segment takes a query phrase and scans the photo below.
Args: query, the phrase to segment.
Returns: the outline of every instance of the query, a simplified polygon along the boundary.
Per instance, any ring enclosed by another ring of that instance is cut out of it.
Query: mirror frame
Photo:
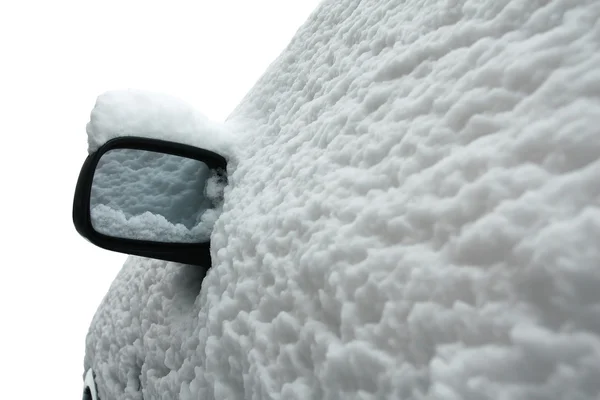
[[[156,139],[129,136],[109,140],[96,151],[88,156],[81,169],[75,191],[73,206],[73,221],[77,232],[93,244],[108,250],[139,256],[192,265],[204,266],[207,270],[211,267],[210,244],[210,239],[205,242],[195,243],[171,243],[113,237],[99,233],[92,227],[90,211],[90,202],[93,177],[99,160],[106,152],[116,149],[137,149],[173,155],[197,160],[203,162],[212,170],[223,170],[223,176],[226,181],[227,161],[223,156],[208,150],[184,144]]]

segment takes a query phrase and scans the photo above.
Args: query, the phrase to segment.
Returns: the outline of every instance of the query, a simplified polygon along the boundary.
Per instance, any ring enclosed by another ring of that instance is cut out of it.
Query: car
[[[87,336],[84,366],[84,398],[103,399],[594,399],[600,397],[600,251],[597,244],[600,240],[600,75],[600,8],[595,1],[454,0],[450,1],[324,1],[223,124],[217,128],[197,121],[192,112],[154,115],[163,98],[131,92],[106,94],[88,126],[92,153],[83,167],[74,202],[74,221],[79,232],[97,246],[131,254],[95,314]],[[121,121],[108,128],[101,118],[111,118],[110,98],[153,101],[151,122],[166,120],[159,130]],[[213,142],[233,131],[231,146]]]

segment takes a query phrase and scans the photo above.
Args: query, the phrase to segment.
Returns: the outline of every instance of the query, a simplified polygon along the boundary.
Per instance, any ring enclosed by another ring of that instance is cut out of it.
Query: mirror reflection
[[[100,159],[95,171],[91,190],[90,211],[92,226],[97,232],[113,237],[164,242],[203,242],[209,240],[214,223],[220,211],[220,197],[222,193],[222,185],[217,175],[203,162],[173,155],[136,149],[114,149],[105,153]]]

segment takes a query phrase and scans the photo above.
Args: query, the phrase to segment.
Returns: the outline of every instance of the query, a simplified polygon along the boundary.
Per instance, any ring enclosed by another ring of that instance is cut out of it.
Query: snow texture
[[[225,128],[241,132],[236,162],[230,163],[224,206],[211,237],[213,265],[204,279],[201,269],[130,256],[96,313],[87,338],[85,367],[94,369],[101,399],[120,399],[598,399],[600,393],[600,2],[593,0],[325,0],[229,118]],[[187,119],[176,113],[165,124],[187,126]]]
[[[169,140],[203,148],[219,153],[227,158],[233,156],[233,139],[223,125],[210,121],[202,114],[180,99],[163,94],[139,90],[130,89],[110,91],[99,96],[91,113],[90,121],[87,125],[86,130],[88,134],[88,150],[91,154],[108,140],[123,136],[138,136],[156,139]]]
[[[167,154],[131,149],[113,149],[104,154],[99,161],[94,174],[91,192],[90,207],[92,224],[95,230],[101,233],[116,237],[167,242],[205,242],[209,239],[215,222],[221,212],[222,204],[219,197],[224,185],[221,183],[221,190],[215,190],[214,185],[218,184],[218,175],[202,162]],[[209,180],[215,180],[217,183],[208,186]]]

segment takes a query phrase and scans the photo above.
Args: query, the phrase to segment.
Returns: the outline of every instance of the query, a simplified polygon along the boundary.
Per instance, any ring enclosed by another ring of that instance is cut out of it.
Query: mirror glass
[[[105,153],[100,159],[95,171],[91,190],[90,211],[92,226],[97,232],[113,237],[174,243],[191,243],[208,241],[215,221],[220,213],[223,185],[219,176],[203,162],[168,154],[136,149],[114,149]]]

